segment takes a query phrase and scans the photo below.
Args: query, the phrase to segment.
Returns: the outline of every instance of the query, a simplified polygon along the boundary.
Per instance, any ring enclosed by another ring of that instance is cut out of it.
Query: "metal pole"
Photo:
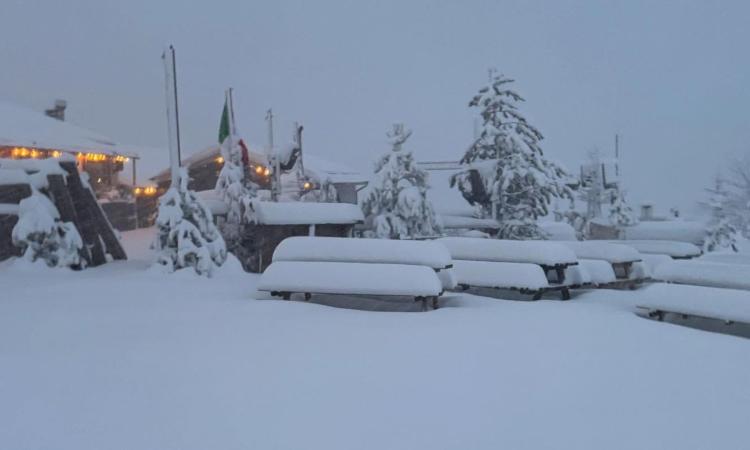
[[[173,83],[174,95],[175,120],[176,132],[177,154],[177,160],[178,166],[181,166],[181,145],[180,138],[179,115],[178,106],[177,83],[176,58],[174,47],[170,45],[172,60]]]

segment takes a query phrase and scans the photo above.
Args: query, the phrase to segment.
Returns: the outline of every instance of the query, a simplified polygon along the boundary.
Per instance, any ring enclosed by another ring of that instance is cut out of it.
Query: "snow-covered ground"
[[[33,271],[0,262],[0,447],[11,449],[496,449],[676,449],[743,448],[747,446],[747,412],[750,407],[750,340],[637,318],[634,307],[655,296],[688,295],[688,286],[654,285],[634,292],[602,290],[581,292],[571,301],[519,302],[461,294],[447,295],[440,310],[417,314],[420,305],[390,300],[314,298],[312,303],[273,300],[254,291],[258,276],[243,273],[238,267],[223,268],[212,280],[185,273],[165,275],[149,270],[148,230],[123,234],[131,260],[75,273],[64,270]],[[710,295],[712,288],[699,288],[700,295]]]

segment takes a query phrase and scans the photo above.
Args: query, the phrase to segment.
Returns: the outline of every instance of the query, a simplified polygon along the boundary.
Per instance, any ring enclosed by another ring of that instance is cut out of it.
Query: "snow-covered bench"
[[[566,269],[579,263],[576,256],[570,249],[561,244],[547,241],[519,241],[473,238],[451,237],[436,240],[447,247],[452,257],[458,283],[462,288],[475,287],[487,287],[513,289],[525,293],[534,293],[534,298],[539,298],[544,291],[560,290],[565,301],[570,298],[569,285],[565,279]],[[544,286],[538,283],[540,273],[545,281]],[[494,264],[463,264],[481,262]],[[477,270],[474,275],[471,270]]]
[[[450,268],[452,264],[451,255],[446,247],[433,241],[367,239],[338,238],[328,237],[290,237],[281,242],[274,252],[272,261],[320,261],[418,265],[430,267],[437,271]]]
[[[427,302],[431,300],[433,309],[438,307],[438,298],[443,292],[442,284],[434,270],[426,266],[395,264],[378,264],[343,262],[297,261],[275,261],[262,274],[257,289],[289,300],[294,293],[303,294],[308,301],[312,294],[398,296],[412,297],[416,301],[421,301],[423,310],[427,308]]]
[[[550,285],[542,268],[535,264],[486,261],[454,260],[454,272],[459,286],[463,291],[472,288],[485,288],[514,290],[524,294],[533,295],[535,300],[540,298],[545,291],[550,290]]]
[[[566,241],[562,243],[571,249],[576,255],[579,260],[591,260],[603,261],[610,265],[616,278],[610,282],[606,283],[601,280],[595,283],[599,286],[626,286],[634,289],[636,284],[646,281],[647,277],[642,266],[638,264],[642,261],[642,255],[635,249],[626,245],[598,241]],[[603,274],[600,269],[598,273]],[[593,271],[597,269],[592,267]],[[609,273],[605,276],[609,277]]]
[[[750,324],[750,303],[745,292],[736,290],[724,289],[714,289],[707,287],[685,286],[673,286],[661,284],[651,286],[647,292],[648,297],[642,299],[637,305],[638,312],[647,316],[661,321],[670,313],[679,315],[720,320],[726,323],[740,322]]]
[[[443,284],[444,289],[451,289],[455,287],[455,278],[449,270],[452,266],[452,261],[450,253],[445,246],[433,241],[365,239],[322,237],[290,237],[281,242],[274,251],[272,262],[281,261],[310,261],[333,262],[346,262],[376,264],[394,264],[426,266],[439,273],[439,278]]]
[[[603,241],[615,244],[622,244],[633,248],[642,254],[656,254],[667,255],[674,259],[689,259],[697,257],[702,254],[701,249],[691,243],[675,241],[655,240],[618,240],[614,241]]]
[[[746,265],[717,263],[713,262],[703,262],[699,260],[691,260],[687,261],[671,261],[658,266],[653,275],[655,279],[672,283],[745,290],[750,290],[750,266]]]
[[[593,259],[579,259],[577,265],[567,267],[565,276],[566,282],[570,288],[591,287],[598,287],[609,286],[618,281],[612,265],[606,261]]]
[[[303,293],[308,300],[312,294],[327,294],[395,296],[408,296],[422,301],[424,306],[431,298],[434,309],[438,307],[437,299],[445,289],[452,289],[456,285],[450,253],[444,246],[433,241],[421,241],[312,237],[290,237],[281,242],[274,251],[271,265],[262,275],[259,290],[268,291],[275,295],[289,298],[292,293]]]

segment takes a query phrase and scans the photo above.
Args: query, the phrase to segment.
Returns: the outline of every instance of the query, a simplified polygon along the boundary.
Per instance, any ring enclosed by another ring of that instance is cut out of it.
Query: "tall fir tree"
[[[426,196],[429,188],[427,172],[418,168],[411,152],[401,148],[411,134],[410,130],[405,130],[403,124],[396,124],[388,135],[391,149],[375,163],[375,178],[371,185],[372,187],[362,206],[365,216],[372,229],[371,233],[377,238],[403,239],[435,236],[442,233],[442,227],[431,203]]]
[[[565,183],[566,173],[563,168],[545,158],[540,145],[543,135],[518,111],[518,104],[525,100],[508,86],[514,81],[502,75],[491,74],[489,86],[482,87],[469,103],[470,107],[479,110],[482,121],[481,132],[465,153],[460,163],[465,168],[451,177],[450,184],[457,187],[470,204],[479,206],[482,216],[495,218],[502,224],[497,237],[509,239],[527,239],[544,238],[544,234],[535,223],[539,217],[547,215],[553,197],[571,197],[571,192]]]
[[[737,244],[739,233],[737,229],[730,219],[727,211],[730,200],[730,193],[726,190],[724,182],[718,175],[714,181],[714,186],[705,190],[709,195],[706,204],[711,209],[711,218],[707,226],[706,235],[704,242],[704,252],[710,252],[725,250],[738,251]]]

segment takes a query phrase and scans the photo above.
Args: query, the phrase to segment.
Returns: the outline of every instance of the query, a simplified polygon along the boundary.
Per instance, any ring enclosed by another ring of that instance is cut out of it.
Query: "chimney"
[[[45,110],[45,114],[50,117],[54,118],[58,120],[64,121],[65,115],[65,110],[67,106],[67,102],[62,99],[56,99],[53,108]]]

